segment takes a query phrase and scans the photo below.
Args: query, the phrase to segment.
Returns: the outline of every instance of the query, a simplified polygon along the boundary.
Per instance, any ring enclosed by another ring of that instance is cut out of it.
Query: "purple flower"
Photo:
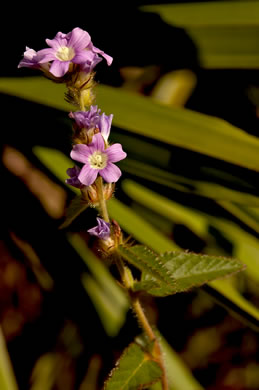
[[[99,54],[104,58],[105,58],[106,62],[107,62],[108,66],[110,66],[113,60],[114,59],[110,56],[104,53],[104,52],[93,45],[92,42],[90,43],[88,48],[94,52],[94,53]]]
[[[44,68],[43,64],[48,67],[51,74],[56,77],[63,77],[69,70],[71,63],[79,65],[80,69],[85,72],[91,72],[97,63],[101,61],[100,54],[106,61],[109,66],[112,62],[112,58],[96,47],[92,44],[90,35],[85,31],[77,27],[67,34],[60,32],[57,33],[54,39],[45,39],[49,47],[36,52],[32,49],[26,48],[26,52],[24,54],[24,59],[21,60],[18,67]]]
[[[94,54],[93,58],[91,60],[87,60],[82,66],[81,64],[81,69],[83,72],[88,73],[92,72],[95,67],[98,63],[102,61],[102,58],[100,57],[96,54]]]
[[[102,176],[105,181],[109,183],[118,181],[118,180],[121,175],[121,171],[116,165],[112,164],[121,160],[126,157],[126,153],[122,149],[122,145],[117,143],[105,149],[105,145],[103,137],[101,133],[97,133],[93,138],[92,142],[88,145],[82,144],[78,144],[74,146],[70,154],[71,158],[84,164],[78,176],[79,181],[88,187],[96,180],[98,173]]]
[[[80,189],[84,187],[84,185],[79,181],[78,176],[79,175],[81,170],[78,166],[74,166],[73,168],[68,168],[66,172],[70,178],[65,180],[66,183],[77,188],[81,188]]]
[[[42,70],[48,70],[48,66],[45,65],[47,64],[41,65],[40,66],[39,62],[41,58],[36,51],[28,47],[26,47],[26,51],[24,53],[24,57],[20,62],[18,65],[18,68],[25,67],[31,68],[38,69],[42,68]]]
[[[62,77],[69,69],[70,63],[83,64],[87,61],[91,61],[94,57],[94,53],[89,50],[85,50],[91,41],[90,35],[85,31],[77,27],[73,29],[69,34],[65,34],[58,32],[53,40],[47,39],[46,38],[46,42],[51,48],[42,49],[37,53],[42,57],[38,63],[46,63],[52,61],[50,68],[50,73],[57,77]]]
[[[98,225],[95,227],[88,230],[87,230],[90,235],[93,235],[104,240],[108,239],[110,235],[110,224],[102,219],[97,217],[97,219]]]
[[[79,128],[84,128],[87,130],[98,128],[102,135],[106,143],[108,142],[108,138],[110,133],[111,125],[113,117],[113,114],[112,114],[108,116],[103,113],[100,115],[101,110],[96,106],[91,106],[89,111],[79,111],[72,113],[70,113],[70,117],[74,119]]]

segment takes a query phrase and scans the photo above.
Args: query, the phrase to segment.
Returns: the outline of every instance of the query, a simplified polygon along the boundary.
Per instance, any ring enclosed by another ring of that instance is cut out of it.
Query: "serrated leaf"
[[[203,389],[199,382],[195,378],[188,367],[177,353],[173,349],[157,329],[154,329],[159,342],[163,357],[166,374],[169,387],[169,390],[201,390]],[[137,337],[136,340],[140,342],[146,348],[146,335],[142,335]],[[163,390],[158,381],[157,383],[151,386],[150,390]]]
[[[135,281],[133,285],[132,290],[136,292],[139,291],[148,291],[154,288],[159,288],[159,283],[154,280],[147,280],[145,281]]]
[[[162,371],[159,365],[155,361],[151,360],[151,358],[140,346],[133,342],[124,352],[117,364],[114,370],[111,372],[110,377],[105,384],[104,390],[135,390],[156,381],[160,379],[162,375]]]
[[[145,244],[157,252],[161,252],[165,250],[172,250],[179,249],[175,243],[164,236],[156,229],[138,215],[129,207],[123,204],[118,200],[114,198],[108,202],[109,212],[112,218],[118,221],[122,228],[136,239]],[[243,318],[244,321],[252,326],[258,326],[259,314],[259,310],[252,304],[244,298],[241,295],[237,290],[234,291],[224,290],[224,281],[218,280],[211,289],[210,296],[214,290],[217,295],[218,293],[217,301],[225,307],[231,310],[235,314],[236,312],[238,316]],[[223,229],[231,238],[234,233],[234,239],[238,242],[248,238],[248,234],[244,231],[241,232],[235,225],[226,223],[224,220],[210,217],[209,219],[219,227],[219,229]],[[55,166],[50,155],[46,153],[46,161],[42,161],[63,182],[66,178],[64,166]],[[70,161],[63,153],[63,159],[66,159],[65,165],[67,169]],[[239,312],[239,308],[241,308],[242,312],[240,316]],[[226,303],[223,296],[227,297],[227,301]],[[77,191],[72,186],[71,189]],[[246,257],[242,260],[246,261]],[[251,272],[253,272],[251,266]]]
[[[151,275],[148,281],[149,283],[144,282],[144,284],[140,285],[143,288],[153,291],[154,287],[158,285],[159,292],[162,287],[162,295],[170,295],[176,288],[175,284],[175,280],[172,275],[164,265],[157,254],[147,247],[142,245],[137,245],[130,247],[124,247],[122,246],[118,248],[119,254],[127,261],[146,274]],[[154,280],[152,284],[152,279]]]
[[[144,285],[149,293],[158,296],[163,296],[185,291],[193,287],[200,286],[208,282],[234,273],[242,270],[245,266],[235,259],[229,258],[194,254],[196,253],[178,252],[167,252],[159,255],[142,245],[137,245],[129,248],[121,247],[119,251],[123,258],[144,272],[144,278],[142,278],[143,283],[150,282],[150,285]],[[159,287],[152,287],[152,281],[159,285]]]

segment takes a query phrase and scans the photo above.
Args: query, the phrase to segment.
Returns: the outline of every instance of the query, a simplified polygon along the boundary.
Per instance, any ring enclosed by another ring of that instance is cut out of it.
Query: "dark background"
[[[150,2],[87,2],[60,4],[62,3],[5,4],[2,11],[2,16],[7,22],[1,26],[1,52],[0,73],[1,77],[15,77],[34,76],[34,71],[27,69],[16,69],[26,46],[38,50],[45,47],[45,38],[53,39],[57,31],[68,32],[77,26],[89,32],[95,45],[113,57],[114,61],[111,67],[107,67],[104,60],[97,67],[96,81],[115,86],[122,86],[123,80],[119,71],[124,66],[144,66],[155,65],[159,66],[159,76],[175,69],[191,69],[196,73],[198,82],[194,92],[186,104],[188,108],[223,118],[257,137],[258,131],[258,120],[255,106],[247,97],[247,88],[251,85],[259,85],[258,71],[248,70],[206,70],[201,68],[197,58],[197,49],[191,39],[184,30],[167,25],[157,15],[144,13],[138,10],[138,6]],[[122,346],[126,346],[138,332],[135,320],[129,312],[129,320],[116,340],[110,340],[105,334],[93,307],[79,283],[78,275],[82,266],[79,260],[67,245],[63,232],[56,230],[60,221],[53,220],[42,209],[39,203],[19,179],[2,167],[1,172],[3,189],[1,193],[1,237],[12,258],[24,259],[10,239],[9,232],[13,231],[25,240],[29,242],[40,256],[42,262],[57,284],[55,290],[52,294],[44,293],[41,315],[28,322],[23,328],[22,332],[10,338],[8,346],[21,390],[28,388],[28,383],[33,365],[38,357],[43,353],[56,348],[64,349],[57,341],[57,336],[64,323],[68,319],[77,325],[83,345],[88,347],[78,361],[78,383],[82,377],[87,361],[93,352],[101,354],[107,362],[102,372],[105,376]],[[68,154],[70,146],[69,122],[64,122],[64,113],[1,94],[1,146],[11,145],[23,153],[31,162],[44,171],[31,152],[32,146],[36,144],[59,148]],[[192,301],[193,295],[181,295],[158,302],[160,312],[159,323],[160,328],[169,338],[173,328],[178,336],[173,338],[174,347],[181,351],[193,327],[206,326],[220,322],[226,315],[225,311],[217,307],[214,312],[203,318],[202,322],[189,317],[186,309]],[[74,231],[82,229],[83,222],[90,228],[95,218],[93,210],[85,223],[80,219],[73,226]],[[229,345],[239,344],[240,325],[233,324],[232,328],[235,335]],[[212,383],[217,371],[217,364],[210,366],[210,380],[208,384]],[[177,318],[168,313],[168,307],[178,307]],[[11,296],[12,305],[17,306],[17,293]],[[201,371],[199,379],[206,385],[206,379]],[[29,281],[36,283],[27,268]],[[70,261],[73,256],[74,262],[73,270]],[[80,311],[83,303],[85,310],[84,314]],[[98,334],[98,338],[91,337],[92,334]],[[182,234],[178,241],[183,241]],[[150,93],[148,87],[145,93]],[[72,193],[68,195],[72,199]]]

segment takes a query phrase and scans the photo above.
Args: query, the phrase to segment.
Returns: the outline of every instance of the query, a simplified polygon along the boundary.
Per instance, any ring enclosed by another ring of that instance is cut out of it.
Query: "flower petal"
[[[37,56],[39,64],[40,63],[45,63],[49,61],[55,60],[57,59],[55,53],[56,55],[56,51],[52,48],[45,48],[47,49],[43,49],[37,52]]]
[[[85,64],[83,63],[90,61],[91,63],[94,59],[94,53],[91,52],[87,50],[82,50],[78,52],[77,52],[73,59],[73,63],[80,64]]]
[[[88,146],[91,147],[91,150],[97,150],[102,152],[103,150],[104,152],[104,140],[101,134],[102,133],[98,133],[93,136],[93,138],[92,143]]]
[[[69,41],[67,46],[70,47],[72,47],[77,50],[81,50],[85,49],[88,45],[90,43],[91,39],[90,35],[85,31],[78,27],[75,27],[71,32]]]
[[[106,149],[106,153],[108,156],[109,162],[117,162],[125,158],[126,158],[127,154],[122,150],[122,148],[121,144],[117,143],[110,146],[110,147]]]
[[[89,157],[91,153],[87,145],[83,144],[76,144],[73,148],[70,154],[71,158],[76,161],[83,163],[87,163],[88,161],[88,157]]]
[[[110,66],[113,60],[113,57],[110,56],[103,51],[96,47],[93,44],[91,45],[90,46],[93,51],[94,52],[98,54],[102,55],[103,59],[104,57],[107,63],[109,67]]]
[[[91,236],[92,235],[93,235],[104,240],[108,239],[110,235],[110,223],[106,222],[102,219],[97,217],[97,219],[98,225],[91,229],[87,230]]]
[[[87,165],[84,165],[78,177],[79,181],[84,184],[84,185],[89,186],[95,182],[93,181],[95,181],[99,171],[98,169],[94,169],[89,166],[89,164],[85,164]]]
[[[102,135],[106,142],[108,141],[109,133],[110,135],[111,123],[113,118],[113,114],[107,116],[103,113],[100,117],[99,125],[99,129],[100,129]]]
[[[99,173],[107,183],[117,182],[121,175],[122,174],[120,169],[114,164],[112,163],[108,163],[106,167],[102,170],[99,171]]]
[[[63,32],[58,32],[55,37],[54,39],[47,39],[45,40],[48,45],[56,51],[62,46],[66,46],[67,45],[66,34],[61,33]]]
[[[56,59],[52,64],[49,71],[56,77],[63,77],[66,72],[68,71],[69,67],[70,61],[60,61]]]

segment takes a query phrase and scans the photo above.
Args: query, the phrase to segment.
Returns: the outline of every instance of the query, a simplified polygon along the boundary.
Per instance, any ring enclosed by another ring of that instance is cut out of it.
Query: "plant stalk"
[[[102,217],[104,221],[109,222],[109,217],[107,208],[106,201],[104,197],[103,180],[101,176],[99,176],[96,180],[96,185],[98,193],[99,203],[99,210]]]
[[[166,376],[164,363],[163,359],[160,345],[158,339],[149,322],[144,312],[143,308],[137,295],[130,295],[132,308],[136,315],[139,323],[143,330],[146,334],[151,342],[154,342],[154,346],[152,351],[152,355],[161,368],[163,374],[161,380],[163,390],[169,390],[168,382]],[[128,290],[132,289],[132,284],[134,280],[131,272],[129,268],[124,265],[124,263],[119,254],[117,254],[115,260],[118,269],[123,283]]]

